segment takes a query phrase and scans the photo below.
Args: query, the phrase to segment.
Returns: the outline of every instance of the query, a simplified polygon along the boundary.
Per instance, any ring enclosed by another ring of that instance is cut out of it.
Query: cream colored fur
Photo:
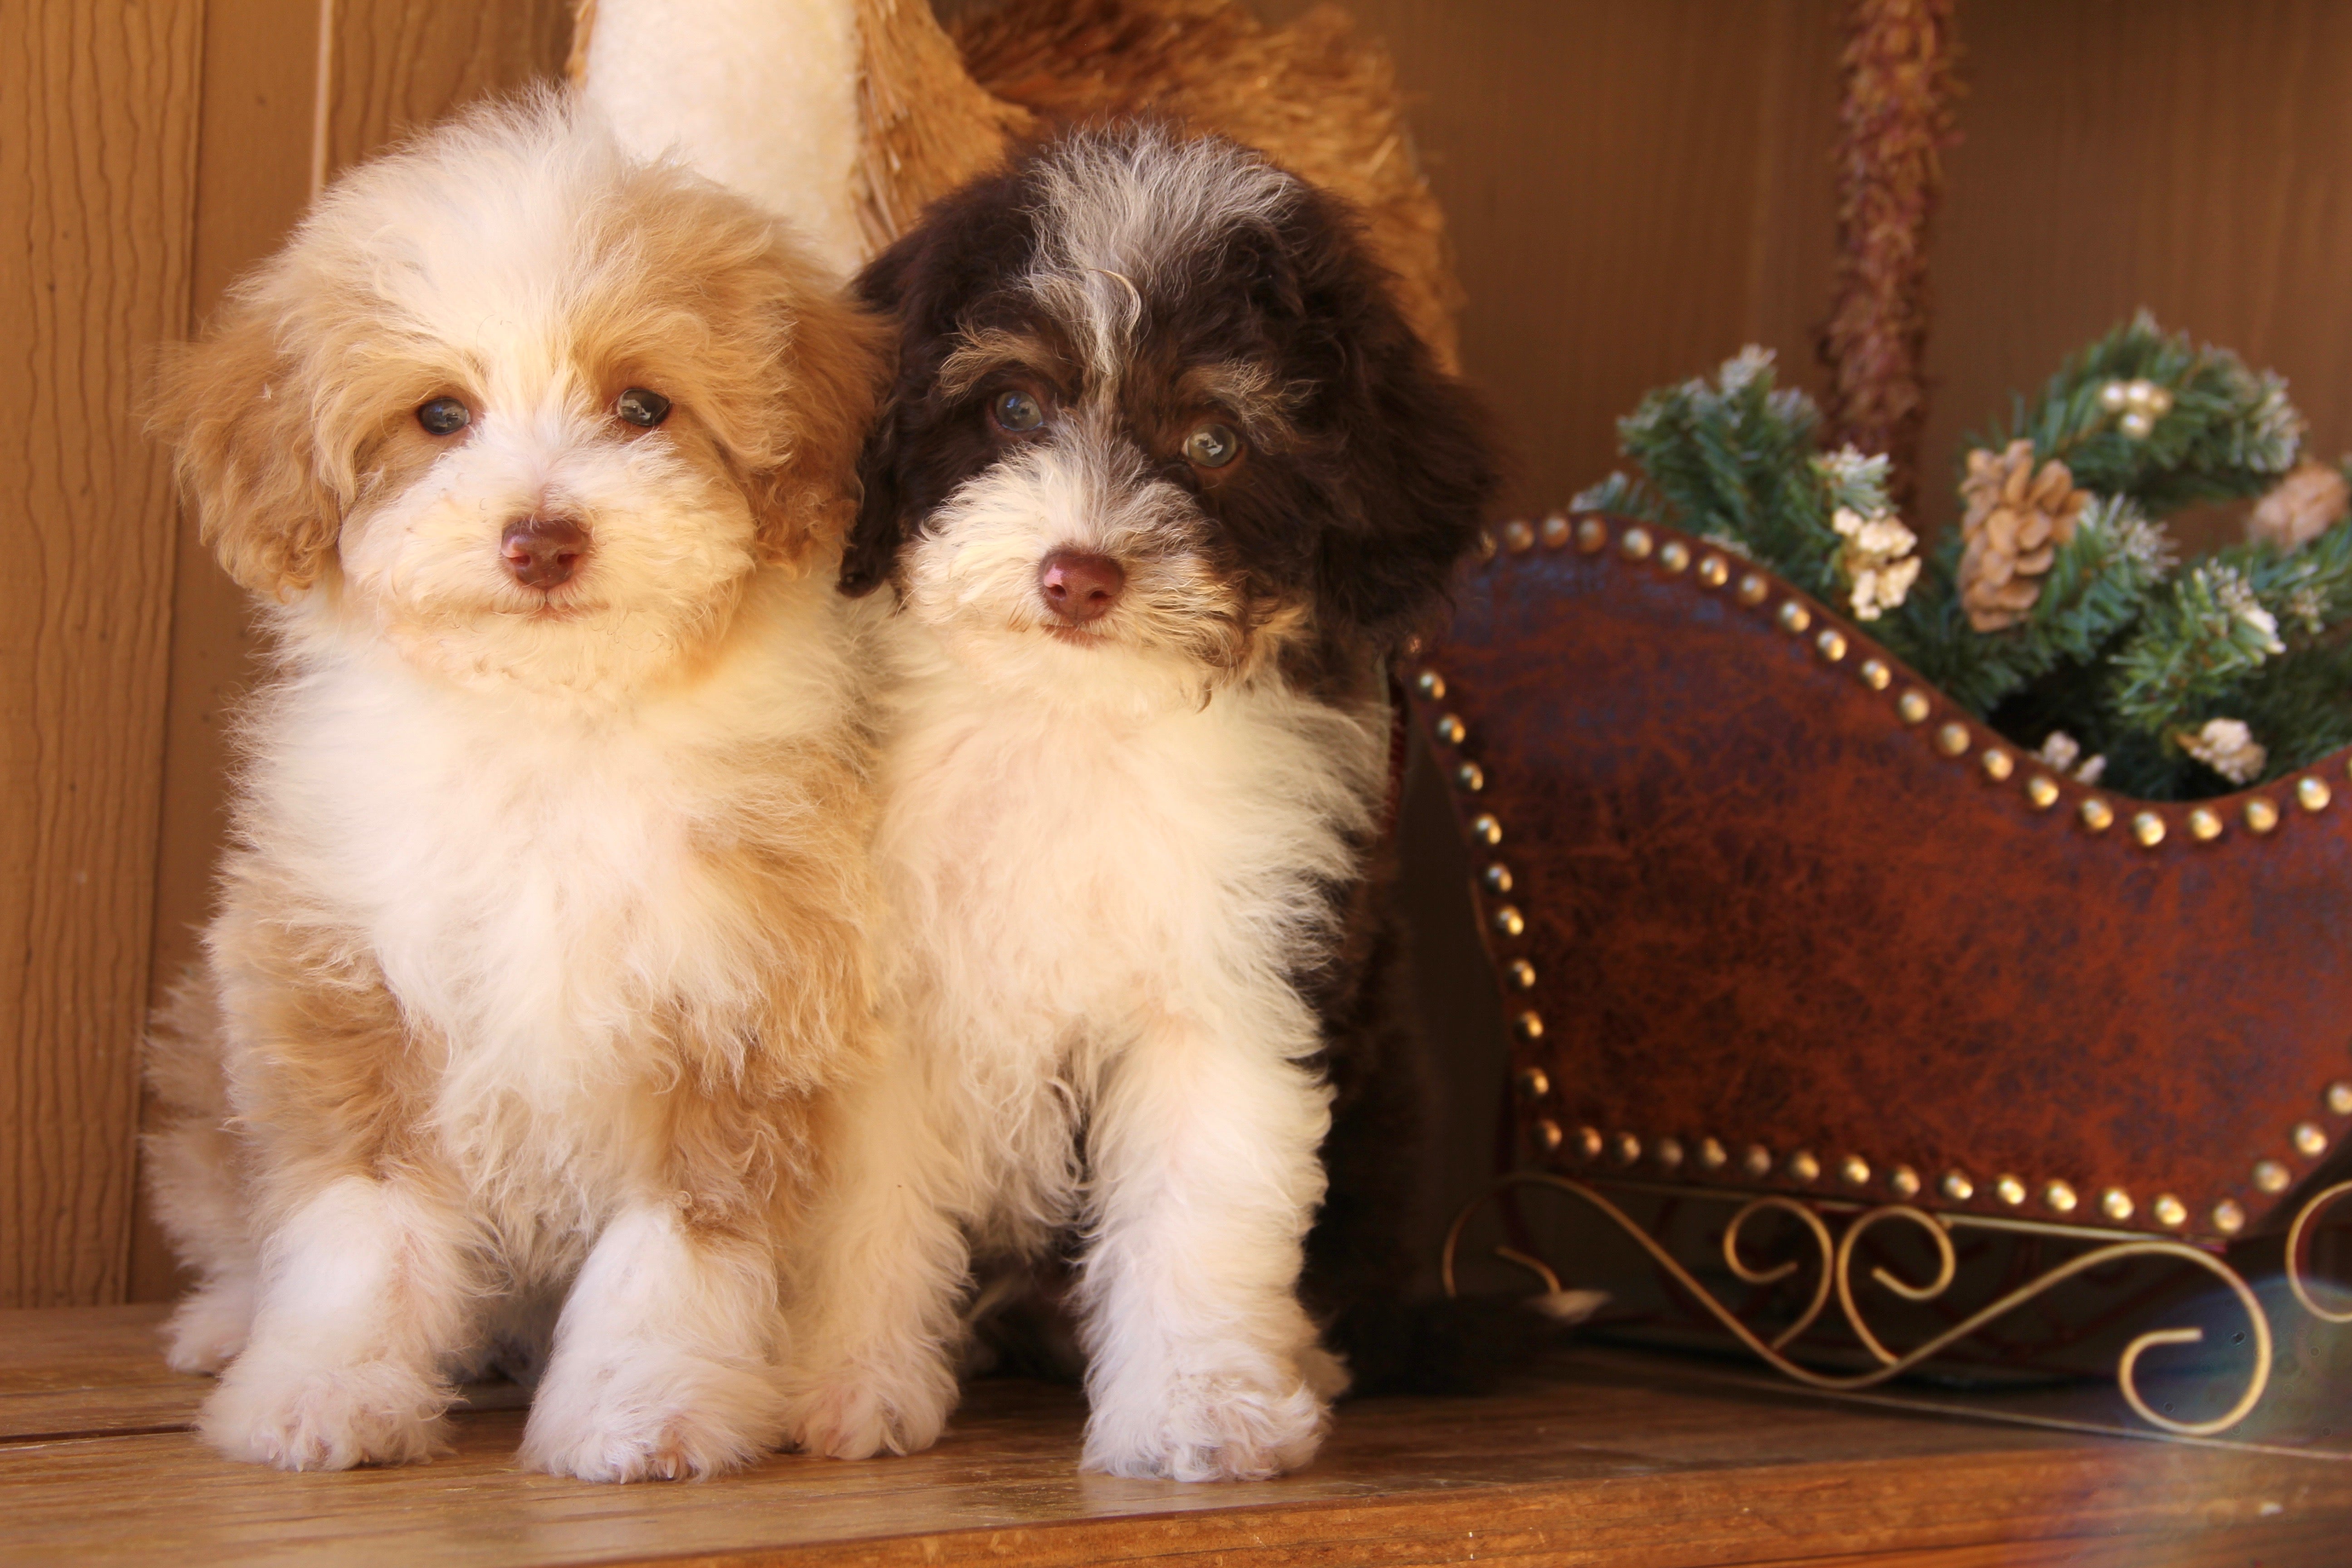
[[[816,1163],[810,1131],[831,1083],[863,1056],[868,1026],[866,745],[853,627],[830,585],[852,458],[876,374],[871,334],[772,220],[707,184],[626,155],[595,117],[552,97],[480,112],[349,177],[168,380],[163,412],[209,537],[265,600],[274,671],[243,719],[235,824],[204,978],[157,1034],[151,1072],[172,1116],[152,1144],[159,1213],[205,1283],[173,1324],[173,1364],[223,1373],[201,1430],[227,1454],[299,1469],[418,1458],[436,1448],[454,1380],[505,1352],[541,1374],[521,1457],[535,1468],[601,1480],[707,1474],[748,1462],[781,1436],[779,1282]],[[501,561],[501,531],[543,513],[577,519],[590,542],[577,575],[550,591],[519,585]],[[623,386],[652,387],[674,402],[658,429],[636,429],[614,413]],[[413,410],[452,395],[472,411],[457,436],[423,434]]]

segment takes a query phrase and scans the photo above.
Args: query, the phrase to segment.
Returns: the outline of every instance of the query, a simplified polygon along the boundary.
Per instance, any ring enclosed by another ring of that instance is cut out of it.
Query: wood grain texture
[[[141,432],[136,406],[155,343],[177,336],[186,315],[198,85],[200,0],[98,6],[68,0],[15,0],[0,11],[0,324],[15,399],[0,428],[0,1304],[89,1303],[121,1299],[127,1277],[136,1110],[135,1048],[146,990],[174,530],[165,464]]]
[[[1830,0],[1348,0],[1361,32],[1391,49],[1430,182],[1445,210],[1468,302],[1461,321],[1464,371],[1489,396],[1519,455],[1516,506],[1551,507],[1618,466],[1614,424],[1650,387],[1705,370],[1752,341],[1777,347],[1788,375],[1816,384],[1811,342],[1828,304],[1835,211],[1830,152],[1838,97],[1836,7]],[[1263,5],[1269,17],[1296,15],[1307,0]]]
[[[310,176],[319,6],[310,0],[205,0],[203,51],[204,93],[199,130],[189,331],[214,312],[230,282],[281,242],[307,204]],[[228,715],[254,669],[245,595],[220,571],[196,536],[196,518],[182,511],[172,590],[171,644],[155,885],[151,1004],[199,956],[200,928],[210,913],[212,876],[226,826]],[[128,1294],[135,1301],[176,1296],[182,1282],[150,1214],[143,1184],[137,1194]]]
[[[404,133],[430,125],[454,108],[487,94],[557,77],[570,46],[571,7],[566,0],[333,0],[330,100],[324,118],[323,171],[330,175]]]
[[[1932,521],[1953,517],[1958,436],[2006,410],[2009,391],[2036,389],[2066,353],[2145,304],[2165,322],[2282,371],[2312,424],[2312,450],[2331,461],[2352,443],[2352,293],[2344,287],[2352,247],[2352,100],[2341,89],[2352,68],[2352,9],[2326,0],[2152,0],[2128,5],[2053,5],[2032,0],[1969,0],[1959,14],[1968,94],[1960,108],[1964,142],[1949,157],[1948,203],[1934,262],[1937,304],[1928,358],[1936,401],[1922,457]]]
[[[1649,1568],[1816,1562],[1952,1568],[2076,1563],[2115,1568],[2326,1564],[2352,1525],[2352,1464],[2101,1438],[1883,1413],[1725,1385],[1673,1361],[1578,1351],[1508,1394],[1478,1400],[1379,1400],[1344,1405],[1322,1458],[1304,1474],[1268,1483],[1197,1487],[1077,1475],[1081,1405],[1074,1391],[1009,1380],[977,1384],[945,1442],[925,1456],[852,1464],[786,1456],[711,1484],[604,1488],[516,1471],[519,1412],[471,1415],[457,1422],[457,1453],[428,1467],[290,1476],[218,1459],[184,1431],[122,1432],[185,1418],[207,1383],[163,1372],[154,1349],[152,1308],[100,1313],[0,1315],[0,1415],[40,1412],[0,1441],[10,1550],[45,1564],[165,1561],[355,1564],[434,1563],[440,1568],[583,1563],[910,1564],[966,1563],[1350,1565],[1488,1562]]]

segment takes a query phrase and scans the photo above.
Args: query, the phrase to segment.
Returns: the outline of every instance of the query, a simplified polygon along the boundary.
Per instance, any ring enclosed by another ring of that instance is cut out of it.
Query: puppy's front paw
[[[394,1363],[380,1361],[341,1365],[270,1354],[265,1346],[248,1350],[230,1365],[199,1416],[199,1431],[207,1441],[229,1457],[294,1470],[341,1469],[364,1464],[393,1464],[424,1460],[446,1448],[444,1415],[454,1395],[447,1384]]]
[[[938,1440],[956,1401],[956,1382],[947,1366],[933,1362],[889,1377],[840,1373],[797,1387],[790,1403],[787,1429],[789,1441],[803,1451],[842,1459],[864,1459],[884,1453],[903,1455],[926,1449]]]
[[[218,1373],[242,1352],[249,1336],[254,1309],[253,1293],[249,1280],[222,1279],[205,1284],[190,1294],[173,1312],[165,1328],[165,1360],[173,1371],[194,1373]]]
[[[558,1353],[535,1394],[520,1456],[526,1468],[594,1481],[702,1479],[740,1468],[782,1445],[781,1401],[772,1369],[687,1356],[663,1347],[633,1347],[593,1360]]]
[[[1098,1394],[1088,1422],[1082,1468],[1132,1478],[1198,1481],[1263,1479],[1301,1468],[1312,1460],[1328,1424],[1327,1406],[1296,1368],[1286,1368],[1288,1376],[1265,1379],[1243,1372],[1171,1376],[1156,1389],[1124,1390]]]

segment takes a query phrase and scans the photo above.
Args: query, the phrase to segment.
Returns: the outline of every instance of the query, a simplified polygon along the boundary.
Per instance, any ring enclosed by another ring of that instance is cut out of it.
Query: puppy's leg
[[[734,1220],[719,1223],[674,1201],[650,1200],[628,1208],[606,1225],[573,1286],[557,1325],[554,1349],[535,1394],[520,1458],[528,1468],[597,1481],[701,1477],[736,1468],[779,1446],[782,1424],[775,1331],[780,1310],[776,1250],[763,1226]]]
[[[1118,1066],[1099,1105],[1091,1140],[1097,1239],[1086,1261],[1080,1293],[1090,1360],[1085,1468],[1120,1475],[1193,1480],[1265,1478],[1307,1464],[1318,1447],[1328,1413],[1315,1384],[1328,1369],[1296,1294],[1303,1238],[1324,1185],[1317,1151],[1328,1125],[1328,1090],[1267,1036],[1225,1033],[1171,1019],[1150,1028]]]
[[[271,1233],[263,1249],[260,1289],[250,1343],[228,1368],[201,1415],[200,1431],[230,1456],[300,1470],[424,1459],[442,1446],[442,1417],[455,1393],[438,1370],[442,1355],[464,1341],[473,1292],[458,1215],[413,1181],[348,1174],[329,1182]]]
[[[796,1331],[789,1419],[789,1439],[806,1451],[845,1459],[918,1451],[935,1443],[957,1401],[954,1359],[962,1331],[956,1310],[969,1279],[968,1241],[944,1191],[952,1176],[956,1155],[939,1138],[917,1074],[895,1072],[874,1077],[852,1091],[827,1157],[836,1176],[822,1218],[810,1239],[794,1314]]]
[[[208,978],[198,971],[177,983],[155,1019],[145,1051],[145,1073],[162,1114],[160,1126],[142,1140],[143,1165],[157,1216],[180,1262],[198,1274],[200,1283],[174,1312],[165,1330],[167,1363],[176,1371],[216,1373],[242,1350],[250,1332],[259,1265],[243,1168],[245,1153],[230,1126],[231,1112],[223,1065],[222,1021]]]

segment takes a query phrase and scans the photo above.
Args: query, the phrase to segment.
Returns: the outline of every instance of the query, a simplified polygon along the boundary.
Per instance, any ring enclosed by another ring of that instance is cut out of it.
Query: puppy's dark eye
[[[419,425],[429,434],[437,437],[451,436],[470,424],[471,412],[464,403],[455,397],[442,396],[426,401],[415,411]]]
[[[1240,454],[1242,445],[1240,437],[1230,427],[1211,422],[1198,427],[1187,437],[1182,453],[1189,461],[1199,468],[1213,469],[1226,467]]]
[[[1024,433],[1037,429],[1044,422],[1044,409],[1038,399],[1027,392],[1013,390],[999,395],[992,405],[992,416],[1000,428],[1011,433]]]
[[[638,426],[650,429],[661,425],[671,407],[670,400],[645,388],[632,387],[624,391],[616,401],[615,411],[622,419]]]

